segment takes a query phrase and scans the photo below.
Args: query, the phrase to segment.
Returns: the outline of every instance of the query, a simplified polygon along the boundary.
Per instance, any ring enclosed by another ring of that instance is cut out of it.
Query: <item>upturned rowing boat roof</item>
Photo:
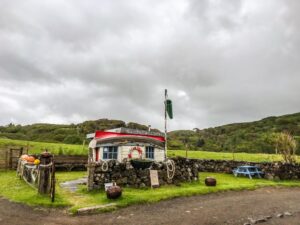
[[[163,133],[155,132],[151,132],[142,130],[138,130],[125,128],[117,128],[117,129],[102,131],[96,131],[95,133],[89,134],[88,133],[87,138],[93,139],[95,141],[94,146],[100,144],[116,142],[137,142],[152,143],[160,146],[164,146],[163,145],[165,141],[164,135]]]

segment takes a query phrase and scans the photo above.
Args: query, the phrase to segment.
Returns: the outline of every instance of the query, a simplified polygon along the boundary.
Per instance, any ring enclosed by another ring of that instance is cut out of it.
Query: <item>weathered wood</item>
[[[54,156],[52,160],[52,164],[51,179],[51,201],[54,202],[55,200],[55,187],[56,183],[55,174],[55,167]]]
[[[88,162],[88,156],[84,155],[59,155],[55,157],[55,166],[57,170],[65,170],[70,171],[74,169],[79,170],[86,170],[86,165]]]
[[[41,154],[40,158],[39,175],[38,192],[41,194],[49,194],[51,189],[51,169],[52,165],[51,164],[53,156],[48,152],[45,152]]]

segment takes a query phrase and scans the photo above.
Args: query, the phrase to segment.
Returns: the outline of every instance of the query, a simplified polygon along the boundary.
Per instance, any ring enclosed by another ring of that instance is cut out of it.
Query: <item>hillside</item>
[[[259,152],[268,153],[275,153],[274,133],[285,131],[290,132],[298,141],[298,155],[300,151],[299,135],[300,137],[300,113],[295,114],[287,115],[275,117],[275,116],[265,118],[261,120],[253,122],[231,124],[202,130],[195,128],[194,131],[186,130],[178,130],[169,133],[169,147],[172,149],[186,149],[210,151],[223,151],[246,152],[255,153]]]
[[[99,130],[110,129],[120,127],[125,127],[129,128],[147,130],[148,128],[147,126],[136,123],[130,122],[126,124],[124,121],[118,120],[101,119],[97,120],[91,121],[86,121],[82,123],[76,124],[65,125],[51,124],[39,124],[25,125],[25,126],[10,124],[6,126],[0,126],[0,138],[7,138],[11,139],[32,141],[49,142],[59,143],[74,144],[82,144],[85,139],[86,134],[94,132],[95,130]],[[152,129],[154,131],[158,130]]]
[[[300,152],[300,113],[287,115],[277,117],[273,116],[258,121],[243,123],[238,123],[200,130],[196,128],[193,130],[180,130],[169,132],[168,136],[169,141],[168,143],[169,149],[183,149],[198,150],[220,152],[232,152],[267,153],[275,153],[274,136],[276,132],[288,131],[295,136],[298,141],[298,155]],[[147,130],[147,126],[131,122],[126,124],[124,121],[119,120],[99,119],[100,120],[88,121],[77,124],[64,125],[50,124],[34,124],[25,126],[10,124],[6,126],[0,126],[0,138],[5,138],[19,140],[73,144],[82,144],[87,133],[91,133],[97,130],[110,129],[120,127],[126,127],[136,129],[140,129]]]

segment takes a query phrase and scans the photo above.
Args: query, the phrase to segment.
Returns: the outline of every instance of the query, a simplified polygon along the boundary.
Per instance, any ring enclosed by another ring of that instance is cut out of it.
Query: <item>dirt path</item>
[[[248,217],[257,219],[263,216],[272,216],[272,218],[262,224],[285,224],[289,225],[296,224],[300,224],[300,188],[264,188],[253,191],[229,192],[212,194],[208,195],[180,198],[147,205],[138,205],[129,207],[112,212],[95,215],[83,216],[69,216],[60,210],[41,210],[10,202],[4,199],[0,199],[0,225],[33,225],[37,224],[54,225],[68,225],[73,224],[77,225],[116,224],[136,225],[163,224],[181,225],[192,224],[217,224],[242,224],[249,222]],[[290,212],[293,216],[286,216],[277,219],[276,214],[285,212]]]

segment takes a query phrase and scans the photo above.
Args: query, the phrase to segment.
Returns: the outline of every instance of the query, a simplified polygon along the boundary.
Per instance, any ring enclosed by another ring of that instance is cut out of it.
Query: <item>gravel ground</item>
[[[274,224],[287,225],[300,224],[300,188],[263,188],[252,191],[228,192],[198,196],[178,198],[159,202],[154,204],[136,205],[121,209],[113,212],[94,215],[80,216],[70,216],[63,210],[39,208],[34,208],[20,204],[12,203],[5,199],[0,199],[0,225],[33,225],[37,224],[54,225],[68,225],[73,224],[77,225],[102,224],[120,224],[133,225],[168,224],[172,225],[205,224],[215,225],[224,224],[237,224],[241,225],[252,222],[259,219],[263,219],[269,216],[273,217],[260,224]],[[280,214],[284,214],[282,218],[276,217]]]

